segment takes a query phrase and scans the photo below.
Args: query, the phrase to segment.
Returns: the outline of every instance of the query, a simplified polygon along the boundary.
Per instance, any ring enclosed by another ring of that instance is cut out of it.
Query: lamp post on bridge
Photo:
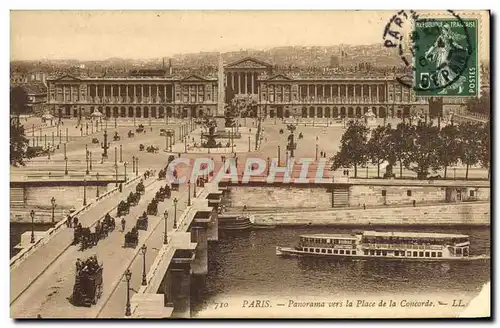
[[[143,267],[142,282],[142,286],[146,286],[147,285],[146,272],[146,256],[147,248],[145,244],[143,244],[140,250],[143,256]]]
[[[125,273],[125,276],[127,284],[127,298],[126,307],[125,316],[131,316],[131,312],[130,295],[130,282],[132,274],[130,270],[128,268]]]
[[[69,158],[65,157],[65,175],[68,175],[68,159]]]
[[[89,164],[90,170],[91,171],[93,170],[92,163],[92,152],[89,151],[89,160],[90,166]]]
[[[122,145],[120,144],[119,148],[120,146],[120,163],[124,162],[123,161],[122,156]]]
[[[135,173],[135,156],[133,156],[132,160],[133,168],[131,169],[133,169],[132,173]]]
[[[34,210],[31,210],[30,213],[30,215],[32,223],[32,227],[30,243],[35,243],[34,230],[34,220],[35,214]]]
[[[189,180],[188,183],[188,201],[187,205],[190,206],[191,206],[191,184]]]
[[[165,210],[164,213],[164,235],[163,244],[166,245],[168,244],[167,233],[168,214],[168,210]]]
[[[196,198],[196,193],[197,195],[196,190],[197,185],[196,180],[194,184],[193,187],[194,185],[193,192],[193,198]]]
[[[96,175],[96,179],[97,183],[96,188],[96,197],[97,199],[100,195],[99,194],[99,183],[98,185],[99,179],[99,172],[97,172]]]
[[[115,162],[114,168],[115,166],[115,186],[118,187],[118,166]]]
[[[139,159],[137,156],[136,158],[136,176],[138,176],[139,163]]]
[[[55,222],[55,207],[57,206],[56,204],[56,200],[53,196],[51,199],[52,211],[52,224],[56,223]]]
[[[176,218],[177,214],[177,205],[178,199],[176,198],[175,197],[173,201],[174,205],[174,223],[173,228],[176,229],[177,229],[177,222]]]
[[[127,162],[122,163],[124,164],[124,179],[126,183],[127,180]]]
[[[90,174],[89,173],[89,153],[87,149],[87,145],[85,145],[86,153],[86,175]]]
[[[86,206],[87,205],[86,196],[86,185],[87,181],[85,176],[84,181],[84,189],[83,202],[83,206]]]

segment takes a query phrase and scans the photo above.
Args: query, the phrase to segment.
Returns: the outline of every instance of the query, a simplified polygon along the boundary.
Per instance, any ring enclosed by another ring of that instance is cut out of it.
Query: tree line
[[[399,177],[403,178],[403,167],[417,173],[417,179],[427,179],[431,171],[444,170],[444,180],[447,176],[447,168],[460,163],[466,166],[466,180],[468,176],[470,166],[479,164],[490,172],[490,121],[485,124],[471,122],[447,125],[441,129],[431,123],[419,122],[415,125],[403,122],[398,124],[394,127],[389,124],[379,126],[371,131],[362,121],[350,120],[342,137],[340,150],[333,158],[332,170],[344,167],[354,167],[354,174],[357,178],[357,168],[370,163],[377,166],[377,177],[380,177],[380,166],[384,161],[388,163],[384,177],[393,177],[392,168],[399,165]]]

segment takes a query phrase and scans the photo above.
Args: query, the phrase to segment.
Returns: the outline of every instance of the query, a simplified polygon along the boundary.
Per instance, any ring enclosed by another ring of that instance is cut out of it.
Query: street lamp
[[[118,187],[118,166],[117,164],[113,165],[115,166],[115,186]]]
[[[34,210],[31,210],[30,215],[32,223],[32,225],[31,238],[30,243],[35,243],[34,230],[34,220],[35,214]]]
[[[168,215],[168,210],[165,210],[164,215],[164,236],[163,243],[164,245],[168,244],[167,235],[167,231]]]
[[[100,195],[99,194],[99,182],[98,184],[99,178],[99,172],[97,172],[96,175],[96,182],[97,180],[96,189],[96,197],[97,199]]]
[[[188,204],[186,205],[191,206],[191,184],[189,180],[188,183]]]
[[[131,316],[131,312],[130,297],[130,282],[132,274],[130,270],[128,268],[125,273],[125,277],[127,282],[127,298],[126,307],[125,316]]]
[[[89,151],[89,164],[90,162],[89,168],[91,172],[93,168],[92,167],[92,153],[93,152]]]
[[[86,183],[87,181],[85,176],[84,181],[84,187],[83,202],[83,206],[86,206],[87,205],[86,198]]]
[[[86,155],[86,173],[88,176],[89,172],[89,154],[87,144],[85,145]]]
[[[127,180],[127,162],[124,162],[124,179],[126,183]]]
[[[136,176],[138,176],[139,164],[139,159],[140,158],[136,157]]]
[[[65,175],[68,175],[68,159],[66,156],[65,161]]]
[[[52,224],[56,223],[55,222],[55,213],[56,201],[54,197],[51,198],[52,210]]]
[[[134,159],[132,161],[133,167],[132,170],[133,168],[133,173],[135,173],[135,157],[134,155],[132,159]]]
[[[195,181],[193,191],[193,198],[196,198],[196,193],[197,195],[196,190],[197,185]]]
[[[147,285],[146,272],[146,257],[147,248],[145,244],[143,244],[140,250],[143,256],[143,269],[142,282],[142,286],[146,286]]]
[[[177,205],[178,199],[176,198],[175,197],[173,201],[174,205],[174,223],[173,228],[176,229],[177,227],[177,223],[176,219],[177,213]]]

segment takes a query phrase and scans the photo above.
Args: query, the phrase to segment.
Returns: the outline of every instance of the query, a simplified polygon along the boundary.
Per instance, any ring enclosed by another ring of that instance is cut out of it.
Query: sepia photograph
[[[10,10],[10,168],[10,317],[14,319],[358,319],[491,318],[491,179],[490,10],[381,10]]]

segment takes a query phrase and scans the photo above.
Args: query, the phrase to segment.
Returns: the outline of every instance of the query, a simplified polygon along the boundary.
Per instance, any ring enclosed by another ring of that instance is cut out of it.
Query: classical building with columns
[[[73,117],[86,116],[97,110],[109,117],[163,118],[168,117],[199,117],[205,114],[216,116],[224,116],[222,103],[226,100],[220,95],[224,92],[237,96],[251,96],[257,103],[257,112],[264,117],[329,118],[358,117],[369,111],[379,117],[397,117],[410,116],[413,112],[430,113],[428,100],[415,97],[414,91],[398,82],[395,76],[379,76],[344,74],[322,76],[306,77],[296,72],[292,74],[276,72],[271,64],[253,58],[247,57],[224,66],[220,65],[218,77],[203,77],[196,75],[190,75],[184,78],[174,77],[161,70],[140,70],[123,77],[78,77],[67,75],[53,79],[48,79],[48,103],[55,116]]]
[[[397,81],[395,77],[381,76],[353,76],[345,75],[308,78],[297,76],[289,76],[273,72],[272,65],[252,58],[245,58],[225,66],[226,88],[232,90],[235,95],[255,95],[258,103],[258,111],[262,116],[267,117],[336,118],[341,117],[359,117],[370,110],[378,117],[396,117],[409,116],[413,111],[428,112],[428,103],[426,99],[417,99],[412,89],[406,87]]]
[[[48,79],[48,103],[51,107],[54,116],[75,117],[87,116],[97,110],[107,117],[138,118],[189,117],[198,117],[204,114],[217,115],[218,87],[216,78],[208,78],[192,75],[182,78],[169,77],[161,70],[151,70],[152,74],[133,75],[124,77],[78,77],[67,75],[53,79]]]

